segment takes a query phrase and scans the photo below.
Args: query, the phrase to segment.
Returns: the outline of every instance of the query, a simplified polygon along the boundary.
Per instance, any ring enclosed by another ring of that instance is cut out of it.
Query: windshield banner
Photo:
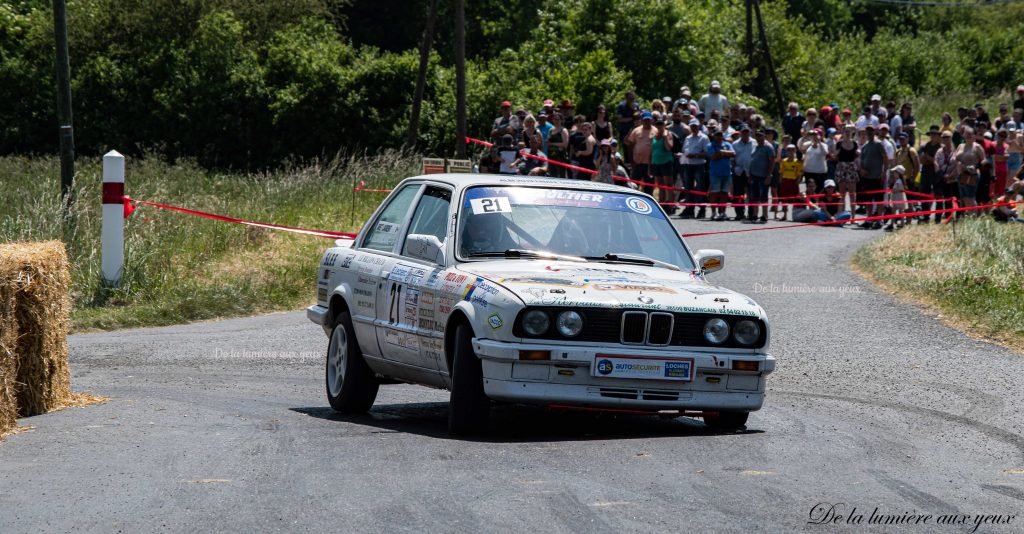
[[[474,214],[495,213],[511,211],[510,205],[531,205],[587,207],[634,213],[660,217],[660,211],[656,211],[654,203],[646,198],[633,195],[601,191],[587,191],[568,189],[556,189],[525,187],[474,187],[466,192],[463,209]]]

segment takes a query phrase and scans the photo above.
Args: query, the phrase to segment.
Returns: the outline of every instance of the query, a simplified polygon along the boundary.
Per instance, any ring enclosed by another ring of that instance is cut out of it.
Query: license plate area
[[[694,358],[669,358],[597,354],[591,367],[592,375],[596,377],[634,379],[661,380],[688,382],[693,380],[694,368]]]

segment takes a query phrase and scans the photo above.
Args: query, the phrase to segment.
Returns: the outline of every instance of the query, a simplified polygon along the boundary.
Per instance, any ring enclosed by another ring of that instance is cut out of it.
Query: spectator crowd
[[[680,218],[728,220],[727,207],[735,211],[731,218],[754,224],[789,218],[791,208],[793,220],[831,222],[840,227],[855,214],[867,216],[980,205],[1016,199],[1024,181],[1024,84],[1016,88],[1014,101],[1000,104],[994,116],[980,103],[943,115],[939,125],[918,126],[912,102],[886,102],[876,93],[862,106],[841,106],[836,102],[804,108],[792,101],[780,122],[761,114],[754,106],[730,102],[718,81],[711,82],[706,93],[696,99],[688,86],[681,87],[677,99],[667,96],[644,103],[630,90],[611,112],[600,104],[591,118],[575,110],[572,101],[545,100],[536,112],[503,101],[489,135],[493,144],[481,157],[481,172],[585,179],[642,188]],[[1024,222],[1012,208],[1003,206],[990,211],[998,220]],[[887,218],[884,228],[889,231],[913,222],[908,217]],[[939,222],[948,213],[917,216],[917,223]],[[873,229],[883,228],[882,220],[868,220],[858,226]]]

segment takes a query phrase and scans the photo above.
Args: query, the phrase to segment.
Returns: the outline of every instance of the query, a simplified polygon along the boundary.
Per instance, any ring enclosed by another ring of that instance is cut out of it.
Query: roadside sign
[[[452,173],[472,173],[472,164],[471,160],[464,160],[448,159],[447,162],[447,172]]]
[[[445,160],[442,158],[422,158],[422,175],[445,173],[446,169]]]

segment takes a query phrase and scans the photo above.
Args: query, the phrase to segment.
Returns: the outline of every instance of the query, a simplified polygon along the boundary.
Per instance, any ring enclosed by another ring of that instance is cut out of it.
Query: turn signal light
[[[543,360],[550,360],[550,351],[534,350],[519,350],[519,360],[528,360],[532,361]]]
[[[760,362],[754,361],[732,360],[732,370],[749,371],[757,371]]]

